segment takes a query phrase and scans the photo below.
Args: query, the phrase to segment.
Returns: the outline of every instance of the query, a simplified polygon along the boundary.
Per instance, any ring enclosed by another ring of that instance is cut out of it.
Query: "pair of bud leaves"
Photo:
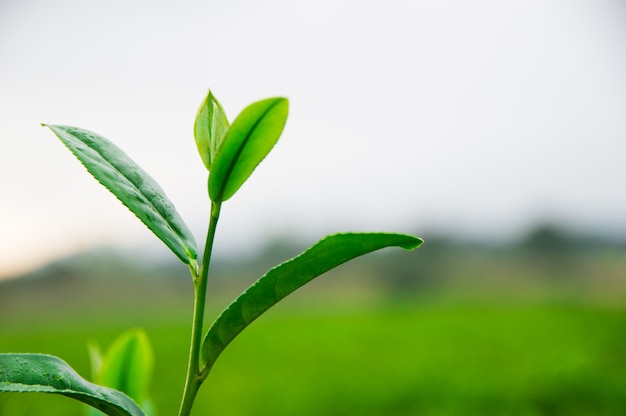
[[[210,173],[208,185],[209,196],[213,202],[220,203],[232,197],[276,144],[284,128],[288,114],[288,100],[282,97],[265,99],[254,103],[245,108],[230,125],[222,107],[210,90],[197,114],[194,126],[194,134],[197,147],[203,162]]]

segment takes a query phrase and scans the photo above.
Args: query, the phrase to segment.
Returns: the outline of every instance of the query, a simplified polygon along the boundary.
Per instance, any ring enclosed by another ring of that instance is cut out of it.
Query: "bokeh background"
[[[223,207],[209,297],[209,319],[270,267],[289,258],[328,233],[339,231],[399,231],[423,236],[427,243],[415,253],[387,251],[345,266],[304,288],[249,328],[224,354],[198,399],[197,414],[537,415],[622,414],[626,413],[626,97],[626,5],[620,1],[388,1],[178,1],[111,1],[101,4],[71,0],[3,0],[0,11],[0,352],[44,352],[62,356],[88,378],[88,340],[106,345],[128,327],[146,327],[158,358],[153,392],[161,415],[175,414],[183,380],[191,310],[191,284],[184,268],[117,200],[93,180],[41,122],[74,125],[96,131],[118,144],[160,183],[201,242],[204,238],[209,206],[205,172],[191,135],[195,113],[209,87],[222,102],[231,120],[251,101],[277,95],[289,97],[292,110],[282,139],[238,194]],[[0,395],[0,415],[83,414],[82,406],[59,397]]]

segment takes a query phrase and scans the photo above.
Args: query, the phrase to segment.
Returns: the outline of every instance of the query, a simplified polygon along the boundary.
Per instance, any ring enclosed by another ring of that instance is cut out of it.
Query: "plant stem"
[[[220,213],[221,203],[212,202],[210,221],[199,275],[193,275],[194,285],[194,305],[190,351],[186,380],[181,405],[179,412],[179,416],[189,416],[198,390],[201,384],[204,379],[200,379],[200,350],[202,341],[204,312],[205,312],[207,282],[213,244],[216,228]]]

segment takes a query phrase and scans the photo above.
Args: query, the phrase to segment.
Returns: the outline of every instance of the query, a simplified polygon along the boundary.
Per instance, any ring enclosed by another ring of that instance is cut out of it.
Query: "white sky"
[[[194,115],[209,86],[221,100],[231,121],[247,103],[271,96],[290,97],[291,113],[281,142],[238,194],[224,205],[217,243],[224,250],[248,248],[268,235],[304,233],[312,242],[330,232],[350,230],[377,230],[419,233],[438,229],[465,238],[507,237],[540,220],[552,220],[582,228],[626,233],[626,4],[619,0],[419,1],[272,0],[268,1],[161,1],[1,0],[0,11],[0,276],[24,270],[60,255],[102,244],[137,247],[157,240],[117,200],[91,178],[58,140],[38,123],[69,124],[93,130],[114,141],[159,181],[202,243],[207,216],[206,173],[195,148],[192,131]]]

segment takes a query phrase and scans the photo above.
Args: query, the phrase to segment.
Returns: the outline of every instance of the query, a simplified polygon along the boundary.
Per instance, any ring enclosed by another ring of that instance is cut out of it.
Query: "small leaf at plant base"
[[[156,181],[152,178],[120,149],[115,145],[103,137],[90,131],[74,127],[51,125],[45,125],[56,135],[94,177],[110,191],[172,250],[180,260],[196,269],[197,263],[197,249],[194,237],[172,204]]]
[[[272,269],[237,298],[216,320],[210,328],[203,341],[202,352],[202,360],[207,372],[224,349],[240,332],[272,306],[294,291],[320,275],[354,258],[386,247],[397,246],[407,250],[412,250],[420,246],[423,241],[416,237],[402,234],[382,233],[346,233],[328,236],[298,256]]]
[[[214,96],[210,90],[198,111],[194,125],[194,134],[197,147],[205,167],[210,171],[215,156],[225,135],[229,128],[229,123],[225,113],[221,105]]]
[[[286,122],[289,104],[287,98],[270,98],[252,104],[243,110],[233,122],[225,136],[212,163],[211,172],[209,179],[209,194],[212,201],[219,203],[232,197],[271,150],[278,140],[282,132]]]
[[[99,368],[93,370],[98,375],[94,380],[97,384],[123,392],[137,403],[149,414],[146,409],[150,408],[149,386],[152,378],[152,372],[154,361],[154,357],[151,345],[145,332],[140,329],[133,329],[122,334],[115,340],[102,357]]]
[[[121,392],[94,384],[87,381],[74,371],[69,365],[59,358],[47,355],[37,354],[0,354],[0,392],[41,393],[47,393],[63,395],[85,403],[101,411],[110,416],[145,416],[144,412],[139,408],[135,402]]]

